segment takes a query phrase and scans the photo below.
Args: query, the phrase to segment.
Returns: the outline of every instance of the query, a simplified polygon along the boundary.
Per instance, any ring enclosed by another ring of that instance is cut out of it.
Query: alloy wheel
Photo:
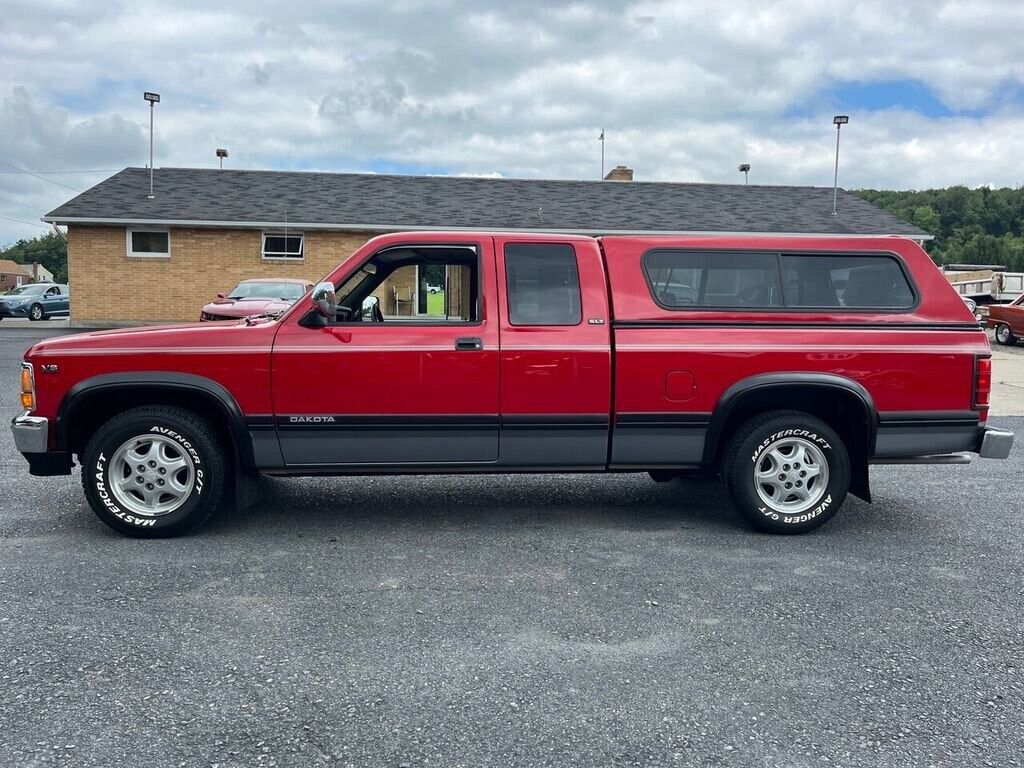
[[[755,487],[760,500],[771,509],[782,514],[800,514],[810,509],[820,502],[827,489],[829,476],[828,462],[821,448],[811,441],[798,437],[788,437],[776,441],[761,454],[753,469]]]
[[[110,487],[116,500],[134,514],[150,517],[156,517],[175,511],[188,499],[194,487],[196,473],[192,458],[174,441],[164,436],[147,434],[126,440],[114,453],[110,465]]]

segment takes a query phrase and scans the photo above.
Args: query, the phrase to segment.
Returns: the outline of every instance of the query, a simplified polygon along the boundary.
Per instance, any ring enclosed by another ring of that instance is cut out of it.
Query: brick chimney
[[[633,181],[634,170],[624,165],[618,165],[607,173],[603,180],[614,181]]]
[[[39,278],[39,262],[33,262],[31,266],[32,266],[32,282],[38,282]]]

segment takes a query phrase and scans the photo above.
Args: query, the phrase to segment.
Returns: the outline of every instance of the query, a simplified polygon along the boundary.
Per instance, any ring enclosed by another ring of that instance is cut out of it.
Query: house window
[[[168,230],[139,229],[127,229],[127,256],[132,257],[157,258],[168,258],[170,254],[170,238]]]
[[[304,255],[304,237],[302,233],[282,233],[264,232],[263,236],[262,257],[266,259],[277,259],[302,260]]]

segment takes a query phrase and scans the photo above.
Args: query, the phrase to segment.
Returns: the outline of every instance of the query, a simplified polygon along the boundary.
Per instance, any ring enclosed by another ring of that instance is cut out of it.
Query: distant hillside
[[[897,215],[934,235],[936,239],[927,244],[927,249],[938,264],[963,263],[1004,264],[1012,271],[1024,271],[1024,188],[977,189],[955,186],[944,189],[912,191],[860,190],[856,193],[876,205]]]

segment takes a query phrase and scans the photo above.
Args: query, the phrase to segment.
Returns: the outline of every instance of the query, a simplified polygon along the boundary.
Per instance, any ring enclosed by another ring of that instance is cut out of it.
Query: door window
[[[379,252],[337,288],[338,323],[361,322],[453,324],[480,322],[480,266],[476,248],[467,246],[404,246]]]

